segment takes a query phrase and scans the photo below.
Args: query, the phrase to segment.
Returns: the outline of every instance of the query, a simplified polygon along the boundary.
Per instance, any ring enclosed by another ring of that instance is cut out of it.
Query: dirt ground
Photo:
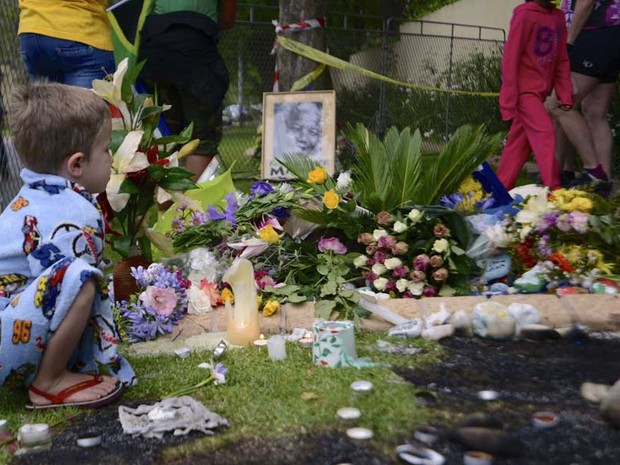
[[[425,399],[438,418],[436,425],[445,433],[459,421],[474,413],[491,416],[502,423],[505,431],[513,433],[514,441],[524,443],[524,455],[508,458],[496,457],[494,464],[511,465],[608,465],[620,463],[620,432],[609,427],[600,419],[597,407],[582,399],[579,393],[580,384],[587,381],[612,385],[620,376],[620,339],[603,334],[580,343],[570,343],[566,341],[501,343],[472,338],[453,338],[443,342],[447,353],[443,363],[423,370],[394,367],[394,371],[423,391],[437,394]],[[145,465],[163,462],[160,455],[163,449],[188,439],[167,437],[162,440],[137,439],[124,436],[117,418],[116,407],[112,407],[70,425],[55,436],[53,451],[16,458],[14,463],[61,464],[128,464]],[[358,465],[378,465],[399,463],[395,455],[381,457],[365,446],[352,443],[340,432],[335,430],[274,441],[257,437],[224,447],[215,452],[183,458],[175,464],[258,464],[269,465],[292,464],[334,465],[348,463]],[[461,464],[464,447],[442,437],[432,447],[446,457],[446,464]],[[554,428],[543,430],[534,428],[529,421],[531,413],[538,410],[550,410],[560,415],[560,423]],[[75,445],[77,436],[94,429],[103,432],[104,445],[93,449],[81,449]],[[489,402],[481,401],[477,396],[479,390],[494,390],[500,393],[500,400]],[[451,418],[452,425],[441,419]]]

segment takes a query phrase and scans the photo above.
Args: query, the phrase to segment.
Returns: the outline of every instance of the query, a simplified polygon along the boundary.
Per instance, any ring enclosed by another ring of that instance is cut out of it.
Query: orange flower
[[[575,271],[566,258],[562,253],[556,252],[549,255],[549,260],[560,268],[562,271],[570,273]]]
[[[201,280],[199,288],[208,296],[212,307],[216,307],[216,306],[221,304],[222,302],[217,283],[213,282],[212,282],[205,279]]]

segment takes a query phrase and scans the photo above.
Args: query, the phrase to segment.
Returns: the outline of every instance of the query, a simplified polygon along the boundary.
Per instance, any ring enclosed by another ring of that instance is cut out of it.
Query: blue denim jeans
[[[87,88],[92,88],[92,80],[104,78],[106,74],[112,74],[115,70],[113,52],[100,49],[78,42],[55,38],[38,34],[25,33],[19,35],[20,49],[25,68],[30,80],[42,77],[46,77],[51,81]]]

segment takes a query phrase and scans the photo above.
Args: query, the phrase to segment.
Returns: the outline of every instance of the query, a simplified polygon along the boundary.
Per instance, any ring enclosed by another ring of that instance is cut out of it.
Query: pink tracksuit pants
[[[512,121],[506,144],[502,153],[497,172],[497,176],[507,190],[514,188],[518,175],[533,151],[544,185],[552,189],[560,188],[560,174],[559,165],[555,157],[555,131],[552,119],[546,110],[540,97],[534,94],[520,94],[516,114]]]

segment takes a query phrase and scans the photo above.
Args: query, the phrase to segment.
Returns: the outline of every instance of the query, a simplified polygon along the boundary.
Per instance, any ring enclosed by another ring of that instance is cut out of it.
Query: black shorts
[[[580,74],[596,78],[603,83],[614,83],[620,74],[620,26],[613,26],[594,29],[588,29],[581,31],[569,53],[571,65],[571,71]]]

